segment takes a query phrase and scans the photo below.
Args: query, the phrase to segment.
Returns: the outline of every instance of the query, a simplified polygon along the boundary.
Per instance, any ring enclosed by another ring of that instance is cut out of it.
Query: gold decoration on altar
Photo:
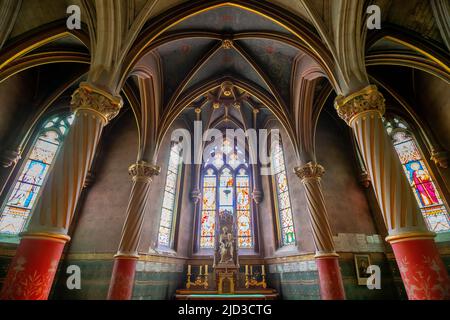
[[[265,266],[263,265],[261,266],[262,272],[261,270],[262,281],[259,281],[253,271],[253,266],[250,266],[250,273],[249,271],[249,267],[247,264],[245,267],[245,285],[246,289],[253,288],[261,288],[266,289],[267,287],[266,277]]]
[[[209,284],[208,280],[209,276],[209,266],[205,264],[205,272],[203,275],[203,266],[199,266],[199,273],[194,282],[192,282],[192,266],[188,265],[186,288],[189,289],[197,287],[198,288],[202,288],[206,290],[209,288]]]
[[[338,96],[335,101],[335,107],[340,118],[344,120],[350,125],[355,117],[360,114],[366,112],[373,111],[377,111],[383,116],[385,112],[385,99],[381,93],[378,90],[376,86],[371,85],[347,97]]]

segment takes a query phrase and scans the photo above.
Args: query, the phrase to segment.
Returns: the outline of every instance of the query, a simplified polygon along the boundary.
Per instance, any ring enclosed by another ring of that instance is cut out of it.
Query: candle
[[[200,266],[200,276],[204,275],[203,274],[203,266]]]
[[[247,277],[248,273],[248,265],[246,265],[245,268],[245,274]]]
[[[191,275],[191,265],[188,265],[188,275]]]
[[[250,275],[253,275],[253,266],[250,266]]]
[[[265,276],[266,275],[265,270],[265,265],[262,265],[262,275]]]
[[[205,265],[205,276],[208,276],[208,265]]]

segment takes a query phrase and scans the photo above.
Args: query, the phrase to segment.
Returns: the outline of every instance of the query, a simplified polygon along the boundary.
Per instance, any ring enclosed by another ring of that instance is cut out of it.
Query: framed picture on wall
[[[371,262],[370,255],[366,255],[359,254],[355,255],[354,254],[354,259],[355,263],[358,285],[365,286],[367,285],[367,281],[371,274],[366,272],[368,271],[367,270],[371,264]]]

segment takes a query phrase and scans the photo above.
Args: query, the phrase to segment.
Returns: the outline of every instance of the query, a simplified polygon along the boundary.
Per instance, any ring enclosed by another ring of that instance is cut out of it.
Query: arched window
[[[205,249],[209,249],[214,248],[215,231],[216,223],[216,213],[228,212],[234,215],[237,227],[238,245],[239,249],[250,249],[254,247],[253,228],[253,223],[250,196],[250,177],[249,170],[244,151],[237,146],[233,148],[232,143],[225,139],[223,145],[210,145],[211,155],[204,163],[202,179],[203,183],[203,199],[201,211],[200,228],[200,248]]]
[[[3,236],[15,236],[24,231],[30,218],[36,202],[40,195],[58,152],[67,133],[69,128],[73,122],[74,116],[56,116],[45,123],[34,142],[27,157],[24,161],[20,173],[1,208],[0,225],[0,234]]]
[[[295,230],[292,212],[291,202],[285,163],[285,159],[281,139],[279,142],[272,145],[271,151],[271,155],[274,190],[276,197],[275,201],[277,214],[277,228],[281,246],[286,246],[295,245],[296,241]]]
[[[182,149],[179,144],[174,144],[171,149],[165,187],[159,231],[158,244],[160,247],[171,248],[173,243],[173,238],[176,214],[176,210],[178,201],[177,195],[180,188],[180,179],[182,167]]]
[[[413,135],[409,129],[408,124],[402,120],[394,117],[385,121],[386,128],[393,141],[397,153],[403,166],[406,175],[416,197],[417,202],[421,210],[430,231],[438,233],[446,232],[450,231],[450,223],[448,211],[444,204],[439,191],[431,175],[428,167]]]

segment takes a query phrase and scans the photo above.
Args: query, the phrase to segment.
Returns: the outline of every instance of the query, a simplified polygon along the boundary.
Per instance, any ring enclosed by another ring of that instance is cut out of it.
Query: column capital
[[[87,83],[81,83],[79,88],[74,93],[72,96],[71,107],[75,113],[81,110],[89,110],[99,115],[103,120],[106,125],[118,115],[123,105],[123,101],[121,97],[112,95]]]
[[[195,190],[192,190],[190,194],[192,201],[196,204],[201,200],[202,196],[202,192],[198,189],[193,189]]]
[[[8,168],[12,166],[17,164],[21,158],[22,149],[18,148],[20,149],[14,150],[7,149],[3,151],[0,157],[0,164],[1,164],[3,168]]]
[[[161,168],[160,167],[155,165],[151,165],[145,162],[139,162],[135,164],[134,164],[129,167],[129,173],[132,178],[134,182],[141,181],[147,183],[151,182],[153,177],[159,175],[161,170]]]
[[[261,203],[263,198],[263,194],[262,191],[258,190],[254,190],[252,194],[252,197],[256,204],[260,204]]]
[[[316,163],[310,162],[300,167],[296,167],[294,170],[295,173],[303,182],[310,179],[321,179],[325,173],[325,171],[324,167]]]
[[[371,85],[365,88],[346,97],[342,96],[338,96],[335,101],[335,108],[340,118],[347,122],[349,126],[357,116],[367,112],[373,111],[377,111],[383,116],[385,112],[385,99],[376,86]]]

